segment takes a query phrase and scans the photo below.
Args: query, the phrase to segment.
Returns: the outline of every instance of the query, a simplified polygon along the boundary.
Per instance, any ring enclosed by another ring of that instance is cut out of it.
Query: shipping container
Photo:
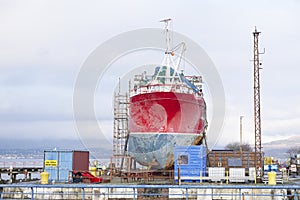
[[[57,180],[59,176],[58,173],[59,172],[58,167],[59,153],[60,152],[56,151],[47,152],[45,150],[44,155],[44,171],[48,172],[49,174],[49,181]]]
[[[66,182],[70,180],[72,174],[71,173],[73,170],[78,171],[85,171],[89,170],[89,152],[87,151],[82,151],[60,150],[46,150],[48,151],[44,151],[44,171],[48,172],[49,174],[49,181],[52,182],[52,181],[59,182]]]
[[[81,171],[88,170],[89,168],[89,152],[87,151],[73,151],[73,162],[72,169],[74,170]]]
[[[178,170],[180,167],[180,176],[181,180],[190,181],[196,180],[200,180],[200,176],[205,176],[206,174],[206,147],[202,145],[197,145],[193,146],[176,146],[174,150],[174,178],[176,182],[178,179]]]

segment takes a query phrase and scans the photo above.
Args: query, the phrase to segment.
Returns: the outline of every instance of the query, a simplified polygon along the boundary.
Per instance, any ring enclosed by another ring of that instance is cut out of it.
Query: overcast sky
[[[159,20],[169,17],[173,19],[173,29],[197,42],[206,52],[213,61],[222,79],[226,97],[226,117],[218,146],[231,142],[239,140],[239,115],[245,116],[243,122],[244,142],[254,143],[253,96],[253,59],[253,33],[255,25],[260,32],[260,49],[266,48],[266,53],[261,56],[262,64],[261,79],[262,123],[263,143],[300,134],[300,95],[299,91],[300,81],[300,11],[300,2],[295,0],[270,0],[236,1],[232,0],[222,1],[181,1],[177,0],[163,1],[147,1],[143,0],[129,1],[78,1],[70,0],[28,1],[0,0],[0,138],[37,138],[41,139],[54,138],[78,138],[74,122],[72,100],[75,81],[82,65],[92,51],[102,43],[114,36],[124,32],[142,28],[163,28]],[[104,129],[109,131],[112,124],[106,121]],[[103,118],[111,119],[112,113],[103,113]]]

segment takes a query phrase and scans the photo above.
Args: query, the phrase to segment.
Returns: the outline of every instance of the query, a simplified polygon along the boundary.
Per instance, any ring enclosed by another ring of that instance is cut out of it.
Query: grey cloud
[[[279,134],[288,129],[290,134],[297,134],[298,127],[293,119],[300,115],[299,105],[300,97],[297,93],[300,85],[299,73],[300,29],[298,24],[300,3],[295,1],[268,1],[240,2],[232,0],[223,2],[217,1],[204,2],[198,1],[167,1],[159,2],[135,1],[131,3],[124,1],[89,1],[83,3],[79,1],[17,1],[0,1],[0,21],[1,25],[0,40],[0,121],[1,125],[0,136],[15,135],[22,135],[23,130],[28,136],[34,137],[45,131],[45,137],[57,131],[57,137],[63,136],[64,130],[67,136],[77,136],[71,124],[73,116],[72,105],[73,84],[83,62],[98,45],[117,34],[134,29],[149,27],[161,28],[160,19],[167,17],[174,18],[173,29],[178,32],[186,35],[201,45],[213,60],[222,78],[227,99],[227,115],[228,121],[224,128],[220,143],[233,136],[236,125],[236,121],[241,113],[249,118],[253,115],[252,105],[253,101],[252,92],[252,57],[253,39],[252,34],[255,24],[262,33],[260,38],[261,48],[266,48],[266,54],[261,56],[263,62],[262,79],[262,108],[263,126],[266,135]],[[104,87],[94,98],[105,98],[105,104],[111,104],[112,99],[110,95],[113,87]],[[100,104],[95,104],[98,119],[111,119],[111,110],[106,106],[104,114]],[[118,77],[110,74],[103,80],[105,85]],[[250,119],[246,132],[251,134],[253,124]],[[284,118],[284,120],[278,120],[273,116]],[[129,60],[124,64],[130,64]],[[288,123],[290,118],[292,124]],[[272,124],[277,124],[272,128]]]

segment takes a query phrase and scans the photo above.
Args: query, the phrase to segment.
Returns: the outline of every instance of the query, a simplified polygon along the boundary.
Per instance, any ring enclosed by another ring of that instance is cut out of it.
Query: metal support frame
[[[254,33],[253,31],[254,41],[254,113],[255,133],[255,165],[257,169],[262,169],[263,160],[262,157],[261,135],[261,116],[260,97],[260,74],[259,72],[261,68],[260,67],[261,64],[259,60],[259,54],[258,43],[258,37],[260,33],[255,29]],[[262,174],[260,173],[256,173],[257,178],[260,178]]]
[[[121,169],[123,166],[123,160],[121,156],[125,156],[126,155],[128,135],[129,135],[128,124],[128,111],[129,101],[128,94],[120,94],[120,91],[114,95],[114,125],[113,146],[113,155],[117,157],[119,156],[120,157],[116,160],[115,167]]]

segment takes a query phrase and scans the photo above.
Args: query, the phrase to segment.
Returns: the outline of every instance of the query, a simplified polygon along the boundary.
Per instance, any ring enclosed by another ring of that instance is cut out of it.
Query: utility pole
[[[244,116],[240,116],[240,151],[242,155],[242,150],[243,152],[242,147],[242,120]]]
[[[264,52],[263,53],[259,53],[258,44],[258,37],[260,33],[257,30],[255,26],[255,31],[253,32],[254,40],[254,112],[255,132],[255,165],[256,169],[262,169],[262,163],[263,165],[262,158],[261,135],[261,119],[260,98],[260,74],[259,72],[261,68],[260,67],[261,64],[259,60],[259,54],[263,54]],[[256,176],[257,178],[261,178],[261,174],[262,175],[260,171],[257,171]]]

